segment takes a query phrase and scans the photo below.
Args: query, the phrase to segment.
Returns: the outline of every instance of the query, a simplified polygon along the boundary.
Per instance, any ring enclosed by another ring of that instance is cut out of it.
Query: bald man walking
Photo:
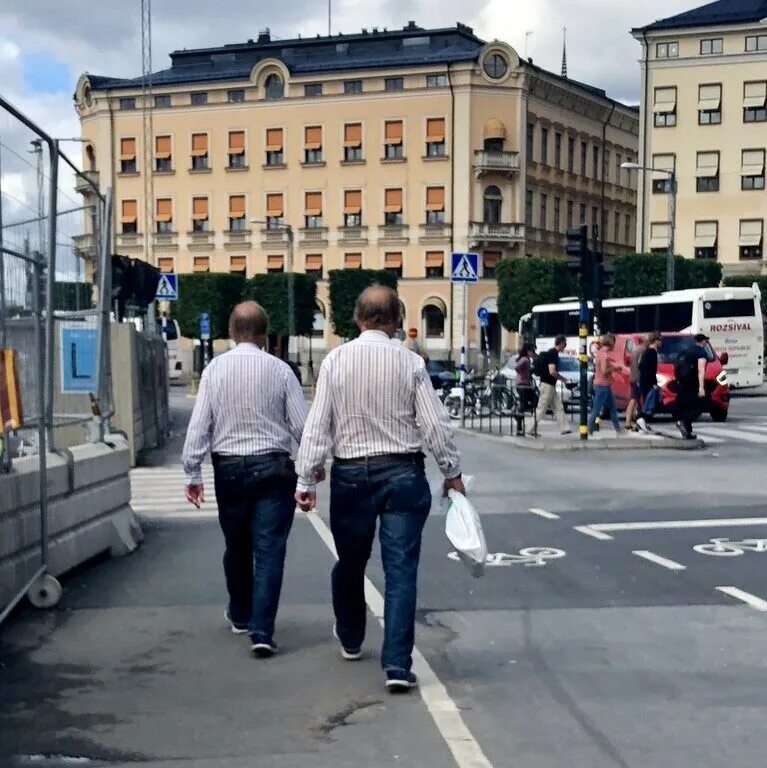
[[[308,409],[299,381],[286,363],[263,351],[268,331],[268,316],[261,306],[251,301],[236,305],[230,317],[229,334],[236,347],[212,360],[203,373],[183,452],[183,465],[186,478],[186,499],[197,507],[205,500],[200,466],[206,453],[211,452],[220,525],[225,539],[224,569],[229,597],[226,618],[235,634],[250,634],[253,654],[264,659],[277,651],[273,636],[282,583],[287,540],[294,518],[296,476],[291,456],[292,440],[300,441]]]
[[[397,293],[387,287],[375,286],[361,293],[354,314],[362,335],[332,351],[321,365],[316,394],[297,459],[299,478],[295,501],[306,511],[316,505],[315,478],[324,473],[324,463],[331,450],[333,457],[330,495],[330,523],[339,559],[332,572],[332,594],[336,625],[335,629],[343,658],[352,661],[361,658],[366,622],[365,571],[378,525],[385,579],[384,640],[381,658],[389,691],[406,691],[418,683],[411,671],[416,603],[416,589],[422,532],[432,501],[424,470],[423,444],[432,452],[445,478],[445,487],[463,491],[459,456],[447,415],[432,387],[423,359],[392,340],[397,330],[400,310]]]

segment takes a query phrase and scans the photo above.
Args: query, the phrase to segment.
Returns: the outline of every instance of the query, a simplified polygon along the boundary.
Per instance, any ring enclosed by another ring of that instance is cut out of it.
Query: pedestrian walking
[[[643,336],[630,356],[629,373],[630,399],[625,412],[625,429],[630,430],[635,429],[635,416],[639,411],[639,405],[641,400],[640,379],[640,373],[639,369],[640,361],[647,346],[647,341]]]
[[[289,365],[264,351],[268,328],[268,315],[257,303],[250,301],[237,305],[230,316],[229,333],[237,346],[212,360],[203,372],[183,451],[183,466],[186,478],[186,499],[197,507],[205,500],[200,466],[207,452],[211,453],[220,524],[225,540],[224,569],[229,601],[225,616],[234,634],[249,634],[254,655],[267,658],[278,650],[273,637],[282,583],[287,540],[293,522],[296,476],[291,455],[292,441],[301,439],[308,408],[300,385]]]
[[[616,403],[612,387],[614,373],[620,370],[620,366],[615,361],[612,355],[615,347],[615,337],[611,334],[605,334],[600,341],[599,351],[597,351],[593,381],[594,400],[588,422],[588,431],[589,435],[593,434],[595,422],[605,407],[608,409],[613,426],[617,436],[622,433],[621,426],[618,416]]]
[[[540,380],[540,386],[536,416],[536,425],[541,422],[550,408],[558,424],[562,435],[570,434],[572,430],[568,427],[563,405],[556,388],[558,382],[562,382],[567,387],[568,381],[558,372],[559,355],[566,348],[567,342],[566,336],[560,335],[555,338],[554,347],[538,356],[535,362],[534,369]],[[533,434],[537,436],[537,431]]]
[[[646,421],[652,418],[659,404],[658,400],[659,396],[657,376],[658,366],[658,351],[662,344],[662,338],[660,333],[654,332],[647,337],[645,350],[639,363],[639,384],[641,409],[639,416],[636,420],[637,428],[648,433],[652,431]]]
[[[677,393],[675,408],[678,428],[684,439],[692,439],[696,437],[693,431],[692,425],[701,415],[703,408],[702,401],[706,398],[705,387],[705,379],[706,367],[709,357],[708,350],[709,338],[704,334],[697,334],[694,338],[694,345],[684,352],[675,366],[675,374]]]
[[[534,345],[525,342],[520,349],[515,364],[515,388],[517,399],[517,406],[516,410],[519,414],[516,418],[516,433],[519,437],[524,434],[524,414],[534,409],[534,393],[532,372],[535,349]]]
[[[431,496],[424,470],[423,446],[431,450],[444,477],[444,488],[464,492],[459,457],[446,411],[438,401],[422,360],[393,341],[400,313],[397,292],[382,286],[371,286],[357,300],[354,317],[362,335],[329,353],[321,366],[316,392],[297,459],[299,479],[295,498],[301,509],[309,510],[316,505],[315,474],[322,469],[329,453],[333,456],[330,493],[330,524],[338,556],[331,580],[336,634],[343,658],[354,661],[361,657],[366,623],[364,580],[377,523],[385,578],[384,637],[381,661],[388,690],[405,691],[418,683],[411,670],[416,602],[416,588],[422,531],[431,506]]]

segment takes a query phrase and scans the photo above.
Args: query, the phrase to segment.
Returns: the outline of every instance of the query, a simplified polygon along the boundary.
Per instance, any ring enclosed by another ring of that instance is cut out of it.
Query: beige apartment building
[[[767,201],[765,190],[765,152],[767,144],[767,0],[739,3],[721,0],[632,31],[642,45],[642,84],[640,164],[674,173],[678,186],[674,251],[688,258],[719,259],[726,273],[758,273],[767,270],[763,249]],[[666,252],[671,234],[669,173],[644,173],[639,203],[638,251]]]
[[[476,311],[482,305],[490,311],[489,345],[496,356],[506,351],[511,340],[498,323],[494,272],[500,260],[531,255],[562,256],[565,228],[582,223],[599,226],[605,254],[633,253],[637,194],[620,162],[637,159],[639,112],[609,99],[603,91],[538,68],[505,43],[480,41],[466,25],[428,31],[410,23],[403,30],[274,41],[266,31],[246,43],[172,53],[170,68],[153,75],[153,134],[149,158],[143,153],[141,81],[82,75],[75,98],[85,140],[85,162],[103,186],[114,188],[116,253],[144,258],[146,237],[152,238],[152,259],[161,270],[183,273],[211,271],[253,274],[291,269],[309,272],[319,279],[319,303],[313,348],[318,353],[338,343],[328,324],[328,271],[363,267],[396,271],[406,326],[418,328],[432,357],[444,358],[461,346],[462,294],[450,284],[450,253],[472,251],[480,254],[480,281],[469,289],[469,348],[476,352],[482,341]],[[148,210],[143,201],[146,169],[152,174],[154,200]]]

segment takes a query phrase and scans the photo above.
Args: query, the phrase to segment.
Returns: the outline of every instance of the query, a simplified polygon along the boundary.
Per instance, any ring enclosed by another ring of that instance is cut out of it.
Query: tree
[[[246,297],[255,300],[267,311],[270,319],[270,334],[287,337],[289,328],[288,313],[288,273],[260,274],[251,279],[246,286]],[[317,287],[314,277],[301,273],[293,273],[294,293],[294,335],[305,336],[310,334],[313,327],[316,302]]]
[[[179,274],[179,299],[172,303],[172,317],[178,321],[182,335],[191,338],[197,338],[199,334],[199,318],[202,313],[209,313],[211,322],[211,338],[216,339],[227,338],[229,317],[234,306],[242,300],[245,287],[245,277],[235,274],[209,273]]]
[[[495,271],[499,287],[498,302],[499,317],[504,327],[510,331],[516,331],[520,318],[538,304],[555,302],[563,297],[577,294],[577,289],[565,262],[549,259],[533,258],[502,260]]]
[[[666,290],[667,282],[667,256],[663,254],[634,254],[614,259],[615,270],[612,297],[645,296],[658,295]],[[722,277],[721,265],[713,260],[693,260],[677,255],[675,259],[675,288],[679,290],[694,288],[715,287],[720,284]]]
[[[357,299],[364,289],[372,285],[377,284],[388,286],[396,290],[397,286],[397,277],[394,273],[384,270],[343,269],[329,271],[329,296],[331,307],[331,319],[335,334],[342,338],[354,338],[360,333],[353,319],[353,311]]]

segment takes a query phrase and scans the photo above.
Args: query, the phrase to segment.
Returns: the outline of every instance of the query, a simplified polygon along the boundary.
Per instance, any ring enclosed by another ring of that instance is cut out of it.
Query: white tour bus
[[[667,292],[659,296],[611,299],[603,301],[602,328],[617,334],[646,333],[653,331],[697,334],[706,333],[716,351],[728,353],[727,375],[730,386],[738,388],[759,386],[763,383],[764,345],[760,290],[756,283],[749,287],[709,288]],[[519,330],[521,336],[533,336],[538,352],[552,347],[555,335],[564,334],[569,339],[565,354],[578,355],[579,306],[577,302],[567,301],[556,304],[539,305],[520,319]],[[590,335],[589,350],[593,340]]]

